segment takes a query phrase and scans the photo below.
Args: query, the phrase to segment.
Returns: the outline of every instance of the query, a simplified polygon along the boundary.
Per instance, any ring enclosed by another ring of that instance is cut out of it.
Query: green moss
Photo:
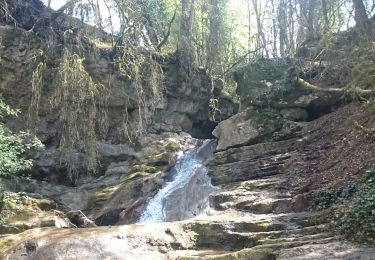
[[[192,229],[197,235],[196,240],[196,244],[197,248],[216,248],[220,247],[220,238],[219,236],[222,232],[222,226],[219,224],[212,223],[208,222],[202,222],[197,222],[193,224]]]
[[[4,225],[0,226],[0,234],[17,234],[22,232],[31,228],[31,226],[22,224],[23,225],[14,225],[16,226],[8,225]]]
[[[7,237],[3,238],[0,238],[0,253],[4,253],[7,249],[11,247],[13,243],[13,240],[9,238],[5,238]]]
[[[265,232],[267,229],[269,225],[268,223],[257,223],[245,222],[242,222],[238,223],[234,223],[234,229],[238,232]]]
[[[110,198],[117,189],[118,189],[119,185],[115,186],[107,187],[106,188],[99,190],[94,193],[94,201],[92,201],[96,204],[102,204]]]
[[[248,106],[253,104],[259,102],[265,105],[281,100],[285,93],[293,94],[294,85],[283,80],[289,67],[294,66],[291,61],[283,59],[259,59],[241,68],[234,73],[234,79],[237,83],[237,87],[236,91],[240,98],[243,105]],[[267,85],[270,81],[273,85],[271,88]]]
[[[42,200],[38,200],[37,199],[36,204],[40,209],[44,211],[48,211],[52,209],[56,209],[56,203],[55,203],[52,201],[48,199],[40,199]]]
[[[56,226],[56,222],[55,219],[43,219],[45,220],[41,220],[40,225],[40,227],[54,227]]]
[[[147,159],[149,163],[150,164],[156,166],[168,165],[170,160],[171,154],[168,152],[163,152],[152,156],[148,158]]]
[[[167,145],[166,143],[165,148],[169,151],[178,151],[180,149],[180,145],[176,142],[172,140],[168,140]]]
[[[142,172],[136,172],[132,174],[127,177],[126,179],[122,180],[121,185],[124,186],[136,180],[140,179],[144,177],[144,173]]]
[[[145,164],[140,164],[142,165],[134,165],[133,168],[135,171],[140,172],[154,173],[159,172],[159,167],[150,166]]]
[[[31,211],[30,211],[22,210],[24,211],[19,211],[15,214],[7,218],[6,222],[10,224],[10,223],[20,221],[27,221],[34,217],[35,215],[35,213]]]

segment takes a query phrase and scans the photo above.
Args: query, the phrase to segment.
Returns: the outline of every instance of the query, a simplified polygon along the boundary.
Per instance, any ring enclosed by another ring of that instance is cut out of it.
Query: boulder
[[[278,114],[270,110],[265,110],[261,111],[250,107],[244,111],[230,118],[219,123],[213,132],[213,135],[219,139],[218,147],[217,148],[218,151],[227,149],[231,147],[235,147],[267,141],[285,140],[297,136],[301,128],[297,123],[285,119]]]

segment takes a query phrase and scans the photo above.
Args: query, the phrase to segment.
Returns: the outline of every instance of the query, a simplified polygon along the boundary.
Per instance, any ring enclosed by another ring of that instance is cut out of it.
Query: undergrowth
[[[361,242],[366,242],[375,245],[375,166],[366,171],[363,180],[359,185],[358,190],[354,195],[352,200],[350,201],[349,206],[344,208],[337,213],[338,218],[336,226],[337,231],[349,239]]]
[[[32,160],[25,157],[26,153],[32,150],[42,148],[42,145],[40,141],[29,133],[27,132],[18,132],[16,133],[12,131],[2,122],[5,117],[10,116],[17,117],[18,111],[10,108],[3,100],[0,95],[0,177],[8,176],[13,175],[19,172],[25,171],[31,168],[32,164]]]
[[[22,173],[28,170],[32,167],[33,161],[32,159],[26,156],[28,152],[41,149],[43,146],[39,140],[28,132],[12,132],[2,121],[7,117],[17,117],[18,111],[11,108],[5,103],[0,95],[0,177],[8,177]],[[0,182],[0,226],[3,221],[3,213],[5,191]]]
[[[334,223],[336,231],[346,237],[347,239],[360,242],[366,242],[375,245],[375,167],[370,167],[365,173],[361,181],[355,182],[344,188],[334,191],[328,191],[322,192],[315,198],[315,207],[319,210],[330,208],[332,205],[332,210],[334,214]]]

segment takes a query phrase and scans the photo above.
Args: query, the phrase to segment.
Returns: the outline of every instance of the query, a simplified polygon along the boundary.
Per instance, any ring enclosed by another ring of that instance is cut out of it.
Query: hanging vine
[[[106,114],[98,111],[104,108],[108,95],[103,85],[94,83],[92,79],[84,67],[83,63],[84,59],[77,54],[66,48],[65,47],[63,54],[62,60],[59,66],[55,81],[55,86],[52,98],[52,106],[59,110],[60,130],[60,137],[59,150],[68,157],[74,156],[77,150],[85,153],[86,157],[85,166],[89,172],[95,173],[97,168],[98,160],[96,141],[97,141],[96,124],[99,115],[102,119]],[[76,163],[67,163],[68,171],[72,174],[77,174]],[[72,162],[75,158],[67,158],[66,162]],[[100,124],[106,124],[106,120],[100,120]]]
[[[129,84],[124,86],[131,89],[124,89],[126,93],[131,93],[129,98],[136,100],[137,108],[133,113],[133,117],[131,119],[127,107],[123,114],[122,135],[128,138],[131,142],[136,138],[144,133],[146,127],[150,121],[150,118],[158,103],[162,102],[163,96],[163,84],[164,76],[161,66],[155,60],[151,54],[140,53],[136,46],[124,46],[119,49],[121,54],[114,62],[117,72],[126,78]]]
[[[43,75],[46,68],[46,64],[44,62],[40,62],[35,69],[32,74],[31,85],[31,103],[29,109],[29,123],[28,123],[30,128],[34,128],[35,126],[35,122],[37,122],[39,118],[38,117],[39,107],[41,95],[41,92],[43,84]]]

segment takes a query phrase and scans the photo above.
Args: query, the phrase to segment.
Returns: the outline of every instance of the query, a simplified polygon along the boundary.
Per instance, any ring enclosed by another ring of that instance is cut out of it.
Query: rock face
[[[298,132],[302,129],[297,123],[285,119],[279,115],[271,111],[263,110],[259,110],[251,106],[244,111],[228,119],[223,121],[217,126],[213,132],[213,135],[219,139],[217,150],[224,150],[231,147],[241,146],[259,142],[287,139],[293,137],[298,136]]]
[[[119,137],[124,130],[124,114],[127,114],[128,127],[138,132],[140,131],[137,127],[140,111],[144,111],[144,134],[168,132],[188,132],[194,136],[203,138],[211,135],[211,131],[216,123],[210,121],[210,114],[209,101],[212,96],[212,86],[211,79],[203,69],[192,67],[190,72],[185,71],[185,67],[180,65],[176,55],[172,54],[168,56],[155,58],[160,60],[165,80],[160,80],[159,84],[161,99],[142,108],[132,88],[133,83],[123,77],[113,66],[111,50],[103,47],[98,47],[90,41],[98,36],[89,34],[84,43],[85,48],[81,56],[85,56],[85,68],[95,83],[101,84],[106,87],[109,93],[106,107],[102,108],[108,111],[108,133],[104,136],[100,136],[99,150],[100,160],[104,160],[103,164],[110,163],[107,159],[113,156],[106,153],[119,152],[118,149],[126,149],[130,152],[136,148],[137,140],[133,140],[133,147],[127,145],[129,139]],[[26,32],[22,29],[0,24],[0,86],[1,92],[11,107],[22,110],[21,116],[17,119],[11,119],[8,123],[11,128],[17,130],[25,130],[32,95],[30,83],[32,75],[41,59],[46,64],[46,68],[42,75],[43,81],[39,103],[39,111],[32,112],[37,114],[36,121],[28,123],[35,126],[37,135],[47,147],[47,153],[40,154],[34,175],[40,179],[46,178],[56,172],[61,176],[67,170],[63,167],[58,167],[60,161],[63,166],[65,161],[74,161],[76,167],[81,174],[86,171],[82,166],[85,161],[85,156],[77,151],[76,155],[71,154],[72,158],[65,158],[56,151],[60,138],[60,127],[58,111],[52,109],[49,101],[56,85],[54,76],[62,58],[62,49],[61,44],[52,44],[61,39],[53,39],[51,43],[45,40],[43,35]],[[150,91],[146,85],[143,87],[146,97],[151,96]],[[61,183],[70,182],[66,179],[59,177],[57,181]],[[72,20],[62,15],[61,19],[66,22]],[[116,147],[110,147],[106,144],[119,145]],[[131,158],[134,154],[123,154]],[[210,125],[211,129],[205,130],[206,126]],[[37,54],[41,56],[31,59]],[[139,55],[148,55],[141,52]],[[102,169],[97,169],[103,174]]]

